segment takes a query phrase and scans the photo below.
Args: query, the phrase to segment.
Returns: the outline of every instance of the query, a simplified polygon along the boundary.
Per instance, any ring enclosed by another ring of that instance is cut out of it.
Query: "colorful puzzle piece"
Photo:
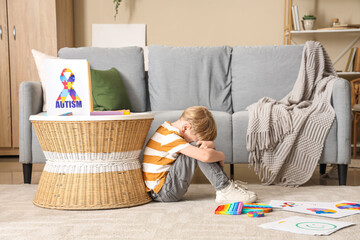
[[[218,206],[216,210],[215,209],[215,214],[226,215],[237,215],[241,214],[242,210],[243,204],[242,202],[234,202],[236,203],[227,204]]]
[[[264,212],[262,211],[249,211],[251,212],[247,212],[247,216],[252,217],[264,217]]]
[[[69,112],[61,114],[58,116],[71,116],[74,114],[72,112]]]

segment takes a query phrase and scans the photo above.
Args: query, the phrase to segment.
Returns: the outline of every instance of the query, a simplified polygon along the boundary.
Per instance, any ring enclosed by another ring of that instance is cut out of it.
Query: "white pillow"
[[[46,91],[45,93],[46,87],[46,80],[44,64],[44,60],[49,59],[57,59],[57,57],[48,55],[46,54],[33,49],[32,48],[32,52],[37,68],[39,77],[41,82],[43,93],[43,109],[42,109],[44,112],[47,111],[46,102]]]

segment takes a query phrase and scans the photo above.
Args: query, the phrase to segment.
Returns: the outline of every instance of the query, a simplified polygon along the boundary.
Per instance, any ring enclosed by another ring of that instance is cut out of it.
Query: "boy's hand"
[[[198,141],[196,145],[200,145],[201,146],[198,148],[203,149],[211,148],[216,150],[216,146],[214,142],[215,141]],[[220,160],[222,161],[219,161],[219,164],[222,166],[220,167],[224,167],[224,160]]]
[[[204,149],[209,148],[216,149],[216,145],[215,145],[214,141],[198,141],[196,145],[201,146],[198,148],[206,148]]]
[[[201,147],[203,148],[192,146],[194,145],[190,145],[179,151],[179,152],[192,158],[196,159],[200,161],[209,163],[214,162],[220,162],[220,161],[224,162],[225,158],[225,156],[223,152],[215,150],[216,149],[209,148],[206,146]],[[219,163],[222,164],[223,166],[223,163]]]
[[[219,161],[219,164],[222,166],[220,167],[224,167],[224,160],[220,160],[222,161]]]

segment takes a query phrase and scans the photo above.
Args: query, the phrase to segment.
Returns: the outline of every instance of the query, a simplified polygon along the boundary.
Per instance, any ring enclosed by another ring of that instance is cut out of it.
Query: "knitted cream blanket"
[[[335,112],[330,102],[332,93],[333,84],[338,78],[330,59],[322,45],[317,42],[310,41],[305,44],[303,52],[301,64],[298,76],[292,91],[280,101],[265,97],[261,99],[257,102],[247,107],[249,114],[249,123],[247,131],[247,149],[250,153],[249,158],[249,163],[254,166],[254,170],[259,176],[262,182],[266,184],[271,184],[276,183],[285,185],[298,186],[308,181],[312,175],[315,168],[321,156],[326,137],[335,117]]]

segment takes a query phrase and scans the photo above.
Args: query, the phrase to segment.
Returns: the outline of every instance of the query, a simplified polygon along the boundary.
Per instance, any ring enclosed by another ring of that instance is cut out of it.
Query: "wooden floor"
[[[24,183],[23,179],[22,164],[18,162],[20,161],[18,157],[1,157],[0,155],[0,184],[20,184]],[[33,164],[32,183],[38,183],[44,166],[44,164]]]
[[[22,164],[19,163],[18,157],[0,157],[0,184],[22,184],[23,182]],[[235,164],[235,174],[234,179],[247,182],[250,184],[261,184],[258,178],[252,169],[248,168],[248,164]],[[353,159],[351,165],[349,166],[347,180],[347,185],[352,186],[360,186],[360,159]],[[338,185],[338,179],[334,178],[325,178],[319,175],[319,170],[318,166],[312,177],[305,185]],[[44,164],[33,164],[32,183],[36,185],[39,181]],[[198,168],[194,176],[192,183],[209,183],[205,177]],[[228,163],[225,166],[225,170],[230,176],[230,169]],[[330,171],[331,167],[329,164],[326,171]]]

